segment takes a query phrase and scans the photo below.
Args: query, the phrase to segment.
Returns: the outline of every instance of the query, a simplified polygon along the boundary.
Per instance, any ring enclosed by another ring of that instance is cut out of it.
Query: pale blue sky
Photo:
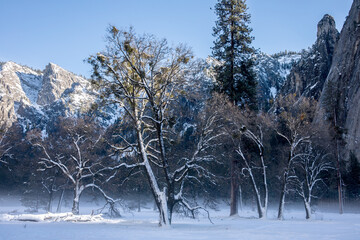
[[[75,73],[90,76],[90,67],[82,61],[91,54],[103,49],[105,32],[108,25],[113,24],[119,27],[134,26],[136,31],[140,33],[152,33],[161,38],[167,38],[170,43],[186,43],[192,47],[196,56],[204,58],[210,54],[213,40],[212,31],[216,17],[212,9],[217,0],[0,0],[0,61],[13,61],[39,69],[43,69],[48,62],[53,62]],[[316,25],[326,12],[334,17],[340,30],[351,6],[353,0],[248,0],[247,2],[252,18],[253,35],[255,39],[253,45],[265,53],[274,53],[283,50],[293,50],[297,51],[312,45],[316,38]]]

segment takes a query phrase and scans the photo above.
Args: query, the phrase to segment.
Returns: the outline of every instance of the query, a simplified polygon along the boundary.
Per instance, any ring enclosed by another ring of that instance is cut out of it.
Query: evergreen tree
[[[250,46],[253,39],[250,34],[252,30],[248,25],[250,22],[250,16],[247,12],[246,0],[219,0],[215,7],[215,13],[219,16],[213,31],[213,36],[216,37],[213,48],[213,57],[221,63],[215,67],[216,78],[215,91],[226,94],[234,105],[242,107],[248,106],[253,109],[257,109],[256,96],[256,87],[257,83],[255,78],[255,74],[253,70],[254,62],[251,55],[256,51]],[[231,180],[230,215],[236,215],[238,211],[239,181],[238,164],[236,159],[232,159],[230,172]]]
[[[235,105],[243,107],[247,105],[253,109],[257,109],[256,98],[256,76],[253,70],[254,62],[252,55],[255,51],[251,44],[253,37],[250,35],[252,30],[248,25],[250,22],[250,16],[247,12],[246,0],[219,0],[215,7],[215,11],[218,17],[216,25],[213,29],[213,36],[217,38],[214,42],[213,53],[213,57],[218,60],[221,64],[215,68],[216,74],[216,83],[215,90],[221,93],[225,93]]]

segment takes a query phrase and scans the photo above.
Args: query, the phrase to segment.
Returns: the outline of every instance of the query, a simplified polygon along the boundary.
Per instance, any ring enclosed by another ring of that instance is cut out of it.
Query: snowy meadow
[[[360,214],[351,213],[337,214],[336,209],[328,210],[317,209],[312,215],[312,220],[305,220],[305,211],[299,206],[285,210],[285,220],[277,220],[277,210],[270,208],[267,219],[257,219],[257,212],[250,208],[245,208],[239,212],[239,216],[229,217],[229,206],[223,204],[216,210],[210,210],[211,224],[206,213],[202,212],[194,219],[175,214],[172,226],[166,227],[158,227],[158,212],[153,210],[152,203],[142,206],[140,211],[122,210],[122,218],[109,218],[100,214],[92,214],[98,206],[88,204],[81,208],[80,215],[73,215],[69,209],[64,209],[65,213],[47,213],[39,211],[38,213],[27,213],[26,209],[16,200],[1,198],[0,217],[0,240],[32,240],[59,239],[63,240],[72,239],[104,239],[108,240],[154,239],[158,240],[163,239],[254,239],[327,239],[359,239],[360,233]]]

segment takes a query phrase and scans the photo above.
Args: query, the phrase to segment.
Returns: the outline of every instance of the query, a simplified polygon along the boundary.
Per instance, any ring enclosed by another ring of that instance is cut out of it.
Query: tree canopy
[[[215,12],[218,18],[213,29],[213,36],[216,37],[212,51],[213,57],[221,63],[215,68],[216,74],[216,81],[215,90],[226,94],[235,105],[243,106],[247,105],[256,110],[256,88],[257,84],[256,80],[256,76],[253,70],[254,62],[252,56],[255,51],[251,45],[253,38],[251,34],[252,29],[248,26],[250,22],[250,14],[247,13],[246,0],[219,0],[215,7]]]

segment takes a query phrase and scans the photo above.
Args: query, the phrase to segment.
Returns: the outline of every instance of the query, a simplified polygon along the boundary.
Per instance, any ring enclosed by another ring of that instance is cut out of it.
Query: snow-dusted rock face
[[[318,25],[317,39],[315,44],[308,51],[304,51],[300,60],[292,69],[283,87],[280,92],[284,95],[294,93],[298,96],[312,97],[317,100],[319,98],[331,65],[335,47],[339,37],[339,34],[336,28],[335,21],[330,15],[325,15]]]
[[[19,65],[13,62],[7,62],[2,65],[0,71],[0,88],[3,93],[8,96],[14,99],[14,101],[20,102],[22,101],[27,104],[36,103],[38,93],[42,86],[42,73],[37,71],[32,70],[31,68]]]
[[[293,66],[295,64],[300,60],[301,56],[299,53],[291,52],[284,52],[271,55],[264,53],[260,53],[255,55],[255,63],[254,70],[256,74],[258,83],[257,90],[257,97],[260,110],[261,109],[266,110],[271,106],[270,100],[275,98],[277,94],[283,85]],[[222,63],[211,57],[208,57],[206,60],[207,65],[206,74],[210,80],[215,81],[215,76],[214,67],[220,65]]]
[[[360,160],[360,72],[360,0],[354,0],[349,14],[341,32],[339,40],[336,47],[330,71],[325,83],[319,103],[319,108],[317,114],[317,121],[320,122],[327,119],[333,122],[336,120],[336,125],[340,128],[344,129],[346,144],[344,155],[344,159],[348,158],[350,151],[354,153],[358,160]]]
[[[38,71],[32,70],[31,68],[19,65],[13,62],[7,62],[2,64],[1,63],[0,72],[0,125],[4,125],[9,126],[12,122],[16,120],[16,111],[20,105],[24,105],[29,106],[36,103],[38,94],[42,86],[42,73]]]
[[[47,65],[44,71],[39,71],[11,62],[0,63],[0,125],[10,126],[13,122],[18,121],[26,128],[37,126],[44,127],[50,119],[54,119],[60,116],[76,115],[80,112],[85,112],[90,109],[91,105],[95,100],[89,81],[81,77],[67,71],[56,65],[51,63]]]
[[[43,80],[43,86],[39,94],[37,101],[38,105],[47,105],[52,103],[59,99],[66,89],[71,88],[72,84],[77,83],[83,84],[87,81],[85,79],[67,71],[55,64],[49,63],[46,67],[44,71]]]
[[[261,53],[256,56],[255,69],[254,69],[257,75],[258,85],[258,101],[261,109],[267,109],[270,105],[269,101],[275,98],[277,94],[283,85],[292,68],[292,66],[298,62],[301,56],[300,54],[296,53],[291,53],[285,52],[271,55]]]

